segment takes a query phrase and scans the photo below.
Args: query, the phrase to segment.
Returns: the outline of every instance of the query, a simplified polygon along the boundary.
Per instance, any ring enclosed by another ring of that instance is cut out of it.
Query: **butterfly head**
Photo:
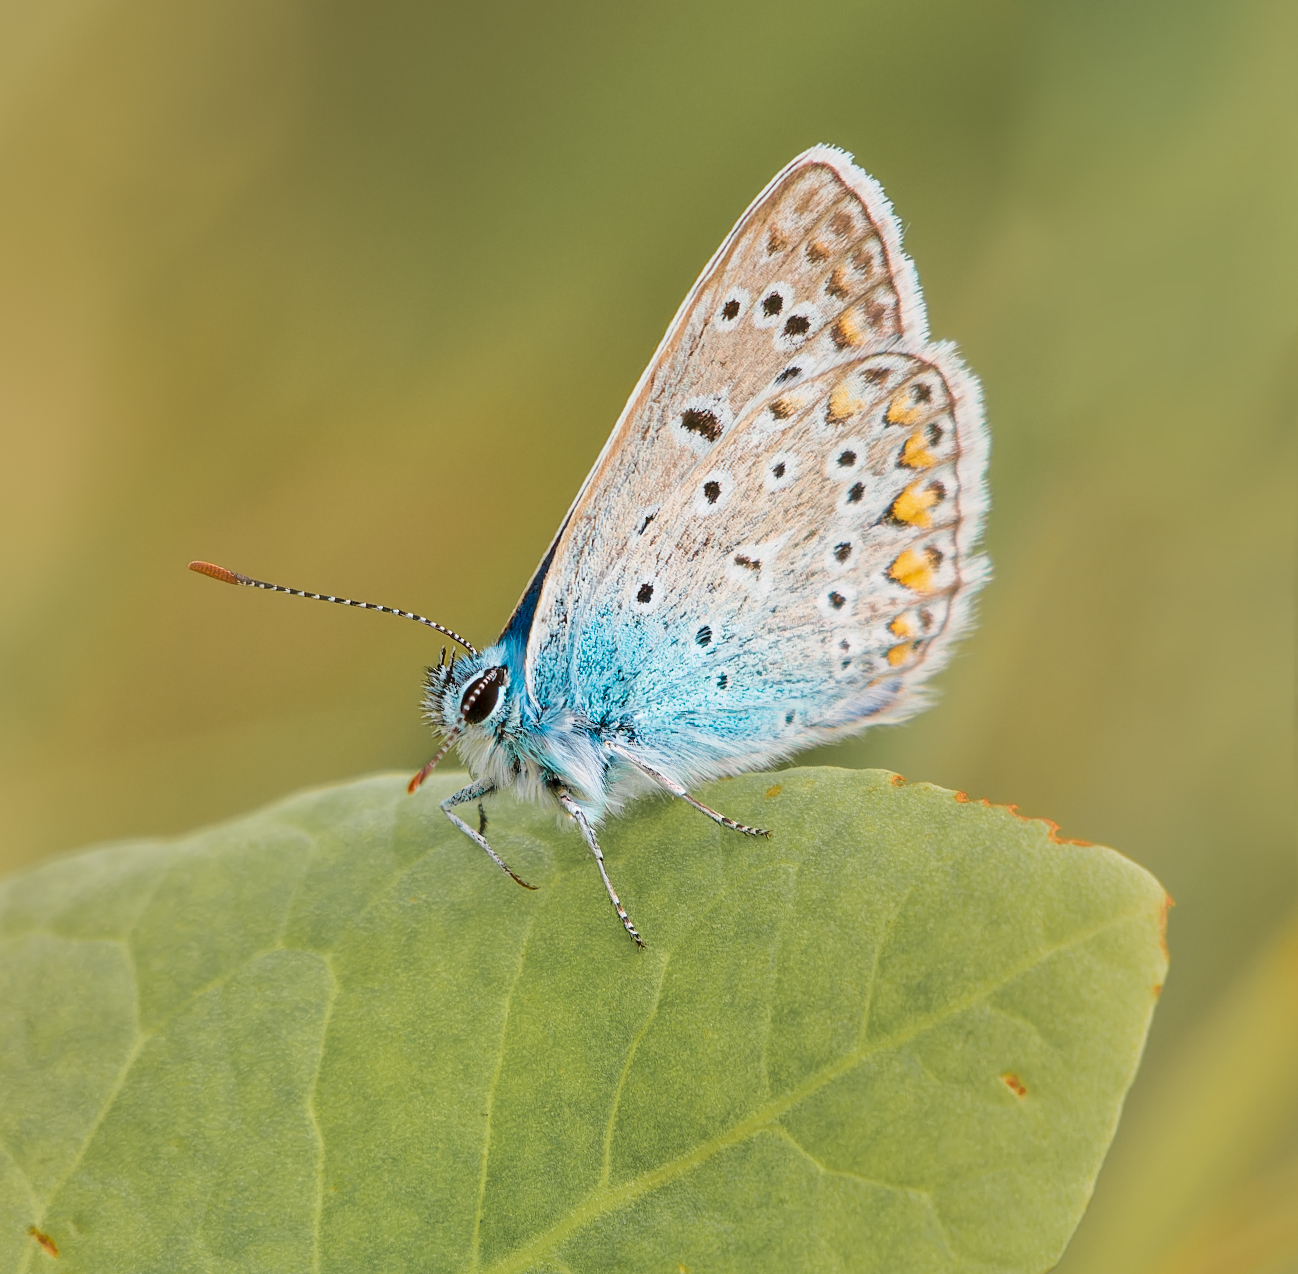
[[[509,718],[511,680],[510,669],[498,650],[492,649],[461,659],[446,660],[427,670],[423,705],[426,718],[433,727],[445,735],[448,744],[462,737],[469,741],[484,741],[493,737],[498,727]]]
[[[440,664],[427,670],[423,700],[424,716],[435,732],[444,736],[441,748],[410,782],[409,791],[414,791],[454,745],[476,773],[485,768],[491,770],[508,763],[500,746],[511,726],[517,727],[519,719],[518,698],[513,688],[522,682],[511,670],[503,647],[499,645],[482,652],[476,652],[464,659],[451,658],[448,664],[445,649]]]

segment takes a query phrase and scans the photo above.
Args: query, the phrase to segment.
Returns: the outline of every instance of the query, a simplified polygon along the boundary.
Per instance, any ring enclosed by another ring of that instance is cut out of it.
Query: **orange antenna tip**
[[[220,581],[237,586],[245,582],[244,577],[223,567],[209,562],[196,560],[188,563],[188,569]]]

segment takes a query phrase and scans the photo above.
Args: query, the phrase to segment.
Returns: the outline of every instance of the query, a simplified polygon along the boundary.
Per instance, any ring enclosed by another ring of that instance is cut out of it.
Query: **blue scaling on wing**
[[[686,783],[767,763],[879,720],[899,720],[922,705],[921,684],[947,659],[985,565],[970,549],[983,499],[978,388],[948,348],[932,347],[914,355],[895,343],[888,351],[836,362],[751,404],[718,447],[663,501],[659,515],[628,552],[605,570],[569,636],[568,692],[575,707],[604,729],[613,730],[640,759]]]

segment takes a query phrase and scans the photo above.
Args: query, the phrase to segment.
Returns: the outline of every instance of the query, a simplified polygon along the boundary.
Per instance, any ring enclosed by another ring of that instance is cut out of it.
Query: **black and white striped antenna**
[[[444,634],[475,656],[478,652],[472,644],[452,630],[423,616],[396,608],[291,588],[255,579],[205,561],[193,561],[188,564],[190,570],[232,585],[245,586],[284,593],[295,596],[386,613],[417,622]]]

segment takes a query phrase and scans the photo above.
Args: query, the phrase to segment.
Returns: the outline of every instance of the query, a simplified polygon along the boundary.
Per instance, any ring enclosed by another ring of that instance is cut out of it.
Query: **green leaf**
[[[234,823],[173,842],[115,846],[49,864],[0,888],[0,1270],[35,1269],[50,1259],[27,1230],[50,1236],[64,1271],[537,1271],[1044,1270],[1057,1258],[1084,1208],[1136,1066],[1164,969],[1162,888],[1116,852],[1055,840],[1051,826],[882,773],[814,768],[714,784],[703,799],[774,832],[769,841],[728,834],[680,802],[646,801],[602,830],[610,873],[650,946],[639,953],[616,922],[582,842],[547,812],[499,800],[489,831],[502,856],[540,890],[522,892],[442,819],[436,803],[457,781],[443,774],[412,799],[392,776],[301,795]]]

